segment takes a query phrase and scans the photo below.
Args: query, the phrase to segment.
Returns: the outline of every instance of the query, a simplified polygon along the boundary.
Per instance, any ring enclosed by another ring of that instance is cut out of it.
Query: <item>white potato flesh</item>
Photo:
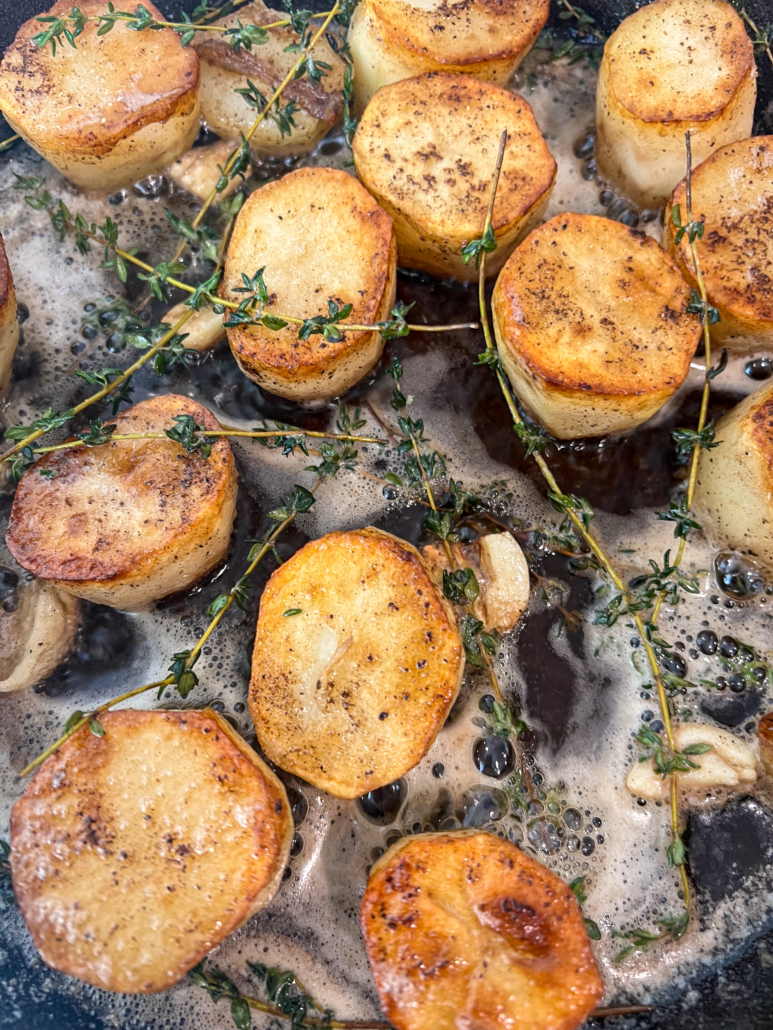
[[[270,28],[268,42],[237,51],[227,41],[212,33],[198,33],[194,45],[201,62],[201,113],[206,125],[221,136],[236,139],[248,133],[259,112],[234,90],[248,88],[250,81],[268,100],[285,78],[298,58],[298,53],[287,48],[299,42],[299,37],[288,27]],[[294,105],[292,133],[283,135],[275,119],[268,113],[250,140],[250,148],[258,156],[281,156],[304,153],[311,149],[335,123],[341,113],[344,64],[324,37],[316,45],[313,52],[314,60],[331,66],[318,84],[306,77],[290,83],[283,92],[279,105],[284,109],[290,100]],[[242,24],[269,25],[282,19],[281,14],[257,0],[214,24],[234,26],[238,19]]]
[[[176,184],[203,201],[207,199],[218,182],[231,154],[240,144],[224,139],[206,146],[192,148],[170,165],[165,171]],[[243,179],[236,175],[218,195],[219,200],[237,190]],[[251,164],[243,171],[244,179],[248,179],[252,173]]]
[[[715,545],[729,548],[753,556],[765,571],[773,574],[773,384],[768,384],[753,393],[717,422],[715,433],[719,446],[700,452],[693,509],[706,535]]]
[[[13,360],[19,338],[19,327],[17,313],[17,304],[12,274],[7,258],[2,236],[0,236],[0,394],[6,389],[10,380]]]
[[[531,233],[515,250],[498,277],[491,302],[499,355],[518,397],[556,438],[571,439],[630,430],[647,420],[671,398],[686,377],[701,334],[700,318],[686,311],[690,300],[690,288],[672,258],[649,236],[598,216],[565,213],[558,215]]]
[[[503,128],[508,128],[508,138],[492,221],[498,248],[487,258],[486,273],[495,276],[517,243],[539,222],[555,182],[556,166],[527,101],[510,91],[463,75],[431,72],[384,86],[372,99],[359,124],[352,146],[358,178],[392,217],[397,238],[399,265],[422,269],[438,276],[477,281],[475,262],[463,263],[462,247],[482,234],[490,188]]]
[[[362,0],[352,17],[348,39],[355,73],[355,94],[358,113],[362,112],[375,92],[384,85],[428,71],[461,73],[505,86],[533,44],[547,19],[550,0],[505,0],[497,5],[481,0]]]
[[[720,146],[750,136],[756,97],[756,69],[753,46],[740,17],[726,0],[655,0],[625,19],[605,44],[596,94],[596,158],[600,172],[638,204],[646,209],[662,206],[686,171],[685,132],[690,130],[693,164],[701,162]]]
[[[704,238],[694,241],[709,302],[720,312],[720,321],[711,327],[712,341],[738,351],[773,345],[773,136],[760,136],[741,140],[723,147],[692,171],[691,193],[693,217],[705,224]],[[686,235],[676,244],[677,229],[670,216],[678,204],[682,223],[687,222],[686,181],[682,180],[674,190],[665,215],[666,244],[691,285],[697,285],[689,240]]]
[[[199,311],[193,313],[180,330],[181,334],[187,334],[183,342],[184,348],[202,352],[213,348],[227,335],[223,323],[225,315],[216,313],[211,306],[203,304]],[[161,321],[170,325],[174,325],[191,309],[182,301],[170,309],[162,317]]]
[[[165,437],[115,440],[100,446],[67,448],[42,457],[22,478],[13,503],[6,540],[12,555],[23,568],[76,596],[124,610],[139,610],[168,595],[185,589],[216,566],[227,553],[235,514],[237,488],[235,464],[227,438],[213,439],[211,454],[206,458]],[[143,401],[115,417],[116,435],[164,432],[175,427],[174,416],[191,415],[205,430],[218,431],[220,425],[207,409],[184,396],[166,395]]]
[[[193,49],[180,46],[180,36],[171,29],[137,33],[119,21],[110,32],[98,37],[96,21],[88,21],[75,46],[61,45],[53,56],[50,48],[38,49],[31,38],[42,29],[40,22],[32,18],[23,24],[0,64],[0,109],[13,129],[41,155],[78,186],[93,191],[107,193],[160,170],[190,147],[199,129],[199,64]],[[93,18],[107,12],[107,0],[86,0],[78,6],[84,15]],[[69,16],[73,7],[70,0],[58,0],[48,13],[60,17]],[[163,17],[150,1],[145,6],[155,19]]]
[[[729,732],[707,724],[681,723],[673,727],[675,750],[682,753],[689,745],[706,744],[712,748],[705,753],[687,756],[700,768],[676,773],[679,790],[691,792],[705,792],[717,787],[727,789],[742,788],[757,781],[757,757],[745,743]],[[656,771],[651,758],[633,765],[626,779],[627,789],[636,796],[658,801],[664,800],[669,796],[670,788],[669,780]]]
[[[241,302],[242,273],[252,276],[258,268],[265,267],[264,277],[269,296],[268,313],[304,319],[328,313],[328,302],[354,305],[346,322],[369,326],[388,318],[394,304],[396,285],[396,243],[391,219],[353,176],[332,168],[300,168],[252,193],[237,218],[228,249],[220,295],[225,299]],[[344,332],[340,341],[325,341],[318,334],[302,341],[298,336],[299,324],[291,323],[276,331],[262,325],[228,328],[229,347],[245,375],[274,394],[296,400],[325,399],[339,395],[360,380],[377,362],[384,347],[381,333],[374,329]]]
[[[78,627],[79,601],[42,580],[21,578],[14,596],[15,607],[12,612],[0,607],[0,694],[26,689],[46,679],[69,654]]]

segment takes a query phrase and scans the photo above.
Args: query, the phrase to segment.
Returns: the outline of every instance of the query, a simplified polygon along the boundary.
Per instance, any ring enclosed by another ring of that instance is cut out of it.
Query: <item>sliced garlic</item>
[[[738,788],[755,781],[757,777],[757,760],[753,751],[737,737],[726,731],[707,724],[682,723],[674,726],[675,749],[680,752],[692,744],[704,743],[711,746],[711,751],[691,757],[699,768],[676,774],[680,790],[695,792],[715,787]],[[669,778],[664,779],[655,769],[652,758],[634,765],[629,772],[626,781],[627,788],[636,796],[658,801],[668,798],[670,789]]]

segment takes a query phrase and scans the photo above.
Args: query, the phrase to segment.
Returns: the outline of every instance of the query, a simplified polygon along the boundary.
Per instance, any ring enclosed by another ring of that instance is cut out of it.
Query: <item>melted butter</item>
[[[678,912],[678,879],[665,865],[668,819],[666,806],[638,805],[625,789],[625,774],[638,753],[632,740],[646,708],[657,714],[656,699],[641,699],[648,678],[632,662],[631,630],[622,622],[611,630],[593,625],[586,587],[583,629],[579,642],[558,631],[560,615],[548,611],[535,590],[522,626],[503,643],[500,659],[502,688],[523,700],[524,716],[538,733],[537,765],[547,784],[557,785],[565,832],[557,852],[543,859],[566,880],[587,875],[585,913],[602,927],[602,941],[594,945],[611,1001],[648,1002],[681,992],[772,923],[773,903],[761,869],[751,869],[744,883],[718,902],[698,894],[693,931],[681,942],[615,963],[621,944],[610,932],[636,925],[655,931],[658,917]],[[294,969],[319,1000],[344,1018],[377,1016],[378,1008],[356,919],[369,865],[397,834],[462,819],[481,808],[502,816],[489,824],[535,854],[530,822],[501,812],[508,807],[502,783],[479,775],[472,760],[473,743],[483,732],[478,702],[486,684],[469,674],[456,708],[424,761],[404,777],[406,800],[392,826],[374,826],[354,803],[342,803],[286,775],[285,783],[304,794],[307,811],[297,830],[304,843],[273,903],[215,951],[211,961],[248,990],[246,959]],[[87,394],[70,374],[85,304],[119,294],[114,278],[99,268],[100,255],[78,256],[71,241],[56,243],[44,214],[32,211],[11,187],[12,173],[45,175],[48,188],[89,221],[111,216],[120,222],[122,243],[159,260],[174,249],[162,207],[189,214],[187,195],[154,199],[131,191],[120,206],[79,195],[28,151],[16,149],[0,164],[0,200],[5,214],[4,234],[19,299],[31,309],[17,366],[35,371],[15,381],[1,412],[6,425],[30,421],[50,405],[61,410]],[[233,444],[240,471],[240,521],[228,564],[188,597],[169,599],[154,612],[126,616],[135,642],[111,673],[48,693],[25,692],[3,698],[0,775],[0,836],[6,836],[10,807],[23,788],[14,772],[54,739],[70,713],[165,674],[170,654],[192,645],[207,622],[202,610],[243,569],[247,537],[256,534],[260,516],[298,483],[312,485],[302,454],[288,458],[251,440]],[[494,408],[470,431],[476,400],[484,395],[487,370],[471,368],[482,341],[471,334],[394,342],[389,350],[404,359],[403,389],[411,396],[410,415],[423,418],[429,437],[466,489],[487,494],[498,514],[531,525],[555,525],[555,515],[534,480],[508,463],[511,429]],[[37,956],[14,905],[6,900],[0,914],[14,978],[8,989],[21,1008],[41,992],[117,1027],[204,1025],[225,1030],[232,1025],[227,1004],[216,1005],[186,980],[167,993],[147,998],[103,995],[74,980],[49,974]],[[603,215],[602,184],[587,178],[573,148],[593,122],[594,73],[582,65],[536,69],[531,61],[518,78],[558,163],[558,176],[546,218],[566,209]],[[373,523],[415,540],[427,509],[384,496],[382,457],[393,470],[401,467],[393,451],[360,445],[361,465],[320,487],[314,508],[278,548],[284,557],[310,537]],[[304,417],[244,381],[223,344],[197,371],[157,380],[145,373],[137,377],[135,398],[173,390],[196,397],[234,428],[249,427],[265,415],[289,420]],[[252,728],[244,710],[257,600],[272,564],[268,559],[255,578],[249,615],[234,611],[197,667],[202,684],[190,699],[196,706],[212,700],[249,736]],[[706,572],[699,572],[701,591],[661,617],[662,632],[671,643],[697,633],[704,624],[765,650],[771,638],[772,597],[729,609],[710,600],[719,593]],[[628,578],[675,545],[669,526],[642,508],[624,517],[599,512],[595,529]],[[410,278],[399,281],[399,294],[429,321],[475,318],[475,290],[465,286],[427,286]],[[390,380],[373,374],[353,392],[366,420],[362,434],[384,436],[372,410],[391,423]],[[734,359],[715,387],[734,399],[758,385],[742,372],[745,359]],[[703,366],[697,358],[686,385],[652,423],[666,425],[700,386]],[[348,155],[335,138],[323,142],[307,163],[345,166]],[[540,682],[529,658],[530,626],[538,626],[539,654],[560,672]],[[690,540],[686,564],[695,571],[711,568],[712,553],[697,537]],[[129,365],[134,353],[109,354],[100,336],[88,366]],[[690,659],[688,678],[718,674],[716,662]],[[707,691],[679,700],[699,721],[713,721],[699,709]],[[320,641],[320,663],[334,659],[339,641]],[[618,444],[590,442],[584,454],[598,455]],[[332,408],[322,406],[312,417],[333,426]],[[752,741],[753,716],[734,730]],[[133,702],[139,708],[158,704],[151,692]],[[763,811],[769,800],[760,786],[752,791]],[[701,803],[709,815],[723,803],[721,798]],[[657,237],[660,224],[655,218],[643,227]],[[559,698],[558,731],[550,693]],[[181,706],[167,695],[161,704]],[[444,765],[441,781],[431,771]]]

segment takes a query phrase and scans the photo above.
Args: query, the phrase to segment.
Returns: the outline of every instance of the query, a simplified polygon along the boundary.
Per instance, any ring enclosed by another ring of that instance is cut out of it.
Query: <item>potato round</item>
[[[685,132],[690,130],[693,162],[699,163],[722,145],[751,135],[757,75],[752,42],[739,15],[726,0],[658,0],[639,9],[623,21],[605,44],[596,94],[597,161],[600,171],[643,208],[663,206],[686,169]]]
[[[375,92],[384,85],[428,71],[442,71],[462,73],[502,85],[507,83],[543,28],[549,14],[549,0],[362,0],[353,15],[348,39],[355,71],[355,90],[357,106],[361,112]]]
[[[497,280],[492,302],[493,320],[501,360],[519,398],[552,434],[561,439],[595,436],[631,429],[649,419],[674,393],[684,380],[701,336],[699,316],[686,313],[691,291],[672,258],[650,237],[616,222],[595,216],[567,213],[558,215],[531,233],[511,256]]]
[[[706,225],[704,238],[695,242],[709,302],[719,310],[721,321],[711,328],[712,338],[723,345],[740,349],[773,344],[773,135],[746,139],[721,148],[692,172],[692,216]],[[671,220],[672,209],[679,204],[682,223],[687,221],[685,180],[676,187],[666,211],[665,226],[667,244],[689,282],[697,286],[689,242],[685,235],[677,246],[675,240],[677,231]]]
[[[768,573],[773,573],[773,384],[768,384],[753,393],[717,422],[714,436],[720,446],[700,452],[693,508],[704,531],[712,542],[754,556]]]
[[[555,179],[557,168],[526,100],[510,91],[466,76],[432,72],[382,87],[373,98],[359,124],[352,147],[359,179],[394,220],[400,266],[420,268],[433,274],[465,280],[477,280],[476,263],[463,264],[461,248],[482,233],[502,130],[508,128],[508,140],[492,220],[498,248],[487,259],[486,272],[495,275],[518,242],[537,224],[547,204]]]
[[[604,991],[576,898],[562,880],[510,842],[475,830],[455,833],[428,833],[402,838],[374,864],[361,905],[361,924],[367,952],[383,1011],[396,1030],[458,1030],[462,1028],[516,1027],[520,1030],[573,1030],[585,1021]]]
[[[258,114],[236,90],[247,88],[249,79],[268,100],[297,61],[299,54],[286,48],[299,43],[300,37],[287,26],[269,30],[269,40],[248,50],[241,48],[237,52],[228,39],[212,32],[198,33],[194,45],[201,63],[201,115],[210,129],[229,139],[237,139],[249,131]],[[292,82],[285,88],[280,103],[283,109],[290,100],[295,104],[292,133],[284,136],[272,116],[266,117],[250,140],[250,150],[259,155],[282,155],[303,153],[311,149],[335,123],[341,113],[344,64],[323,36],[313,50],[314,60],[329,65],[330,69],[317,84],[306,77]],[[238,24],[270,25],[282,19],[282,15],[258,0],[213,23],[230,27]]]
[[[19,338],[19,327],[17,313],[17,305],[12,273],[8,262],[3,239],[0,234],[0,392],[5,390],[10,379],[13,360]]]
[[[237,492],[235,462],[227,438],[213,438],[211,455],[205,459],[198,452],[187,453],[181,444],[165,439],[114,440],[98,447],[76,447],[47,454],[22,477],[12,508],[6,540],[12,555],[22,567],[71,594],[121,609],[137,609],[189,586],[213,568],[227,553],[233,523]],[[112,419],[118,435],[175,429],[174,416],[188,414],[207,430],[219,430],[219,424],[207,409],[187,397],[169,395],[145,400]]]
[[[242,272],[250,277],[262,266],[269,299],[266,311],[298,318],[328,315],[329,300],[341,307],[351,302],[354,308],[346,321],[366,326],[388,318],[394,304],[396,287],[396,243],[391,219],[352,175],[330,168],[302,168],[252,193],[239,214],[228,249],[221,297],[241,302]],[[298,324],[291,324],[277,332],[262,326],[239,326],[227,330],[231,351],[245,375],[272,393],[299,401],[337,396],[360,380],[377,362],[384,347],[380,331],[343,332],[340,342],[326,342],[320,334],[301,341]]]
[[[453,612],[432,581],[429,571],[415,548],[393,536],[371,528],[347,532],[334,532],[306,545],[272,575],[261,599],[248,703],[261,747],[272,762],[340,798],[354,798],[395,780],[419,763],[431,746],[459,692],[464,666],[463,648]]]
[[[199,127],[199,63],[192,48],[180,46],[180,36],[171,29],[135,32],[119,21],[106,35],[98,36],[97,22],[88,22],[73,48],[65,43],[52,55],[50,47],[39,49],[31,39],[46,27],[33,18],[23,24],[0,64],[0,109],[13,129],[42,156],[78,186],[107,193],[160,170],[191,146]],[[84,0],[77,7],[89,18],[107,13],[107,0]],[[72,0],[58,0],[48,13],[59,18],[71,15]],[[150,1],[144,5],[156,20],[163,17]]]
[[[86,725],[44,763],[11,814],[11,861],[14,892],[25,923],[45,963],[100,988],[129,993],[153,993],[169,988],[221,941],[269,903],[281,881],[292,839],[293,823],[285,789],[271,770],[222,718],[209,708],[199,711],[116,711],[100,715],[104,736],[95,736]]]

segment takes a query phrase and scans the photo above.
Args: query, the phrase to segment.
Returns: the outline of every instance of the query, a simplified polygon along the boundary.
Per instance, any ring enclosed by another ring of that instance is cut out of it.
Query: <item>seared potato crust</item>
[[[475,830],[455,833],[427,833],[400,839],[373,867],[361,906],[361,927],[383,1012],[397,1030],[492,1030],[502,1027],[524,1030],[573,1030],[584,1021],[604,992],[576,898],[564,882],[512,843]]]
[[[205,459],[169,439],[120,440],[96,447],[78,447],[47,454],[23,476],[15,497],[6,538],[9,549],[21,567],[71,593],[95,602],[130,610],[144,607],[164,596],[185,589],[215,566],[226,555],[233,523],[237,490],[235,463],[226,438],[213,438],[211,456]],[[208,431],[221,428],[209,411],[187,397],[168,395],[143,401],[113,419],[117,434],[160,432],[175,427],[174,415],[190,414]]]
[[[482,234],[495,162],[503,129],[508,128],[508,140],[492,220],[498,247],[486,262],[487,274],[495,275],[518,242],[539,221],[555,182],[556,166],[527,102],[508,90],[464,76],[432,72],[382,87],[374,96],[358,126],[352,147],[359,179],[394,220],[400,266],[420,268],[436,275],[476,281],[475,263],[463,264],[461,247]]]
[[[350,174],[329,168],[301,168],[253,192],[237,217],[228,251],[220,296],[241,302],[242,272],[249,276],[265,265],[265,282],[270,297],[266,310],[301,318],[328,314],[328,301],[354,307],[347,321],[367,326],[389,317],[396,296],[396,244],[391,219]],[[356,383],[377,363],[384,346],[379,331],[345,332],[340,343],[326,342],[319,334],[302,341],[298,336],[299,325],[290,324],[277,332],[260,325],[227,329],[229,344],[243,374],[274,394],[296,400],[327,398],[338,395]]]
[[[695,242],[709,302],[719,310],[722,321],[711,327],[712,338],[723,345],[740,349],[773,343],[773,135],[742,140],[721,148],[692,172],[692,216],[706,224],[704,239]],[[675,243],[676,229],[670,218],[675,205],[680,205],[682,221],[686,223],[686,183],[684,179],[675,189],[666,211],[665,230],[667,245],[689,282],[697,286],[688,238]]]
[[[19,338],[19,330],[16,297],[11,270],[8,261],[2,236],[0,234],[0,392],[4,391],[10,379],[12,364]]]
[[[336,796],[352,799],[393,781],[418,764],[432,744],[458,694],[465,664],[455,618],[415,548],[391,535],[371,529],[331,533],[309,543],[273,573],[261,598],[248,703],[261,747],[272,762]]]
[[[693,508],[706,535],[714,543],[754,556],[769,573],[773,572],[773,384],[768,384],[753,393],[719,420],[716,426],[716,440],[720,442],[718,447],[700,452]]]
[[[462,73],[502,85],[507,83],[525,55],[531,48],[548,17],[550,0],[362,0],[352,18],[349,39],[355,72],[356,101],[361,111],[380,87],[429,70]]]
[[[180,36],[171,29],[135,32],[119,21],[108,34],[97,36],[98,24],[89,21],[77,39],[77,49],[63,44],[52,56],[50,48],[38,49],[31,38],[43,28],[34,17],[23,24],[0,64],[0,109],[11,126],[39,153],[78,186],[107,193],[161,169],[191,146],[199,127],[199,69],[197,56],[190,47],[180,47]],[[84,0],[77,7],[90,18],[107,12],[107,0]],[[62,18],[72,13],[72,0],[58,0],[48,13]],[[156,20],[164,17],[149,1],[144,5]]]
[[[236,52],[229,42],[212,33],[198,33],[194,46],[201,62],[201,114],[207,125],[221,136],[237,139],[248,132],[259,112],[234,90],[247,87],[251,81],[268,100],[298,59],[298,53],[286,49],[300,41],[300,37],[288,27],[269,29],[269,40],[248,50],[241,48]],[[323,36],[314,48],[314,60],[331,66],[319,84],[305,78],[292,82],[285,88],[281,102],[283,107],[292,100],[298,109],[292,116],[295,126],[290,136],[283,137],[273,118],[267,116],[251,139],[249,148],[258,154],[279,156],[307,152],[333,126],[341,113],[344,64]],[[284,17],[277,10],[268,8],[261,0],[256,1],[213,23],[230,27],[239,21],[243,24],[270,25]]]
[[[226,722],[211,709],[200,711],[116,711],[99,716],[106,735],[98,737],[85,726],[46,761],[14,808],[11,816],[12,874],[15,896],[33,941],[47,965],[101,988],[128,993],[153,993],[169,988],[221,941],[270,901],[279,885],[289,852],[293,823],[285,791],[279,779]]]
[[[693,161],[699,163],[724,144],[749,136],[752,127],[757,73],[752,43],[740,17],[726,0],[658,0],[639,9],[623,21],[605,44],[596,94],[597,161],[600,170],[642,207],[661,207],[686,171],[685,131],[690,130]]]
[[[46,679],[68,654],[72,646],[78,626],[79,602],[50,584],[34,579],[17,586],[16,597],[17,607],[11,612],[0,606],[0,694],[28,688]]]
[[[690,290],[674,261],[649,236],[598,216],[563,213],[532,232],[513,253],[497,280],[492,302],[493,319],[500,357],[518,396],[553,435],[563,440],[631,429],[647,420],[669,399],[685,379],[700,338],[701,326],[698,316],[686,313]]]

